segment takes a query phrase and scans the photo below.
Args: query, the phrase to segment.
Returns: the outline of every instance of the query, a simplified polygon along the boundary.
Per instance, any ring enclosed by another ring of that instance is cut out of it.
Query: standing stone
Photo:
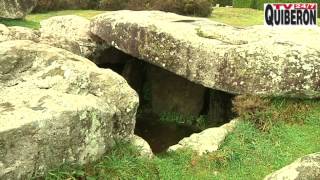
[[[205,87],[198,85],[187,80],[172,73],[154,66],[150,67],[148,73],[148,79],[151,83],[151,90],[152,108],[154,113],[159,114],[167,112],[176,112],[181,114],[186,115],[198,116],[203,108],[204,102],[205,91]]]
[[[1,0],[0,3],[0,18],[18,19],[23,18],[29,13],[31,12],[36,5],[37,4],[37,0]]]
[[[264,180],[319,180],[320,178],[320,152],[310,154],[298,159],[290,165],[286,166],[279,170],[274,172],[267,176]]]
[[[140,97],[143,96],[142,92],[143,86],[145,79],[145,69],[144,62],[131,58],[132,59],[128,60],[124,67],[122,74],[122,75],[127,81],[130,86],[138,93]]]
[[[232,108],[232,100],[234,96],[234,95],[224,92],[216,90],[210,90],[210,100],[209,104],[208,121],[209,126],[218,126],[229,121],[233,117]]]

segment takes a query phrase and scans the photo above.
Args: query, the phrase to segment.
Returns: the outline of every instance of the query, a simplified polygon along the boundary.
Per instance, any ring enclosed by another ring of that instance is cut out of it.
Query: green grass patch
[[[264,23],[264,13],[262,10],[258,10],[249,8],[229,8],[222,7],[218,8],[214,8],[213,12],[211,16],[209,19],[219,22],[238,27],[246,27],[256,25],[263,25]],[[320,18],[317,19],[318,25],[319,27],[320,25]]]
[[[44,13],[39,13],[31,14],[26,16],[25,19],[17,20],[4,19],[0,19],[0,23],[4,24],[8,26],[21,26],[35,29],[39,29],[40,27],[40,21],[47,19],[51,17],[57,16],[68,15],[76,15],[84,17],[89,19],[95,16],[104,12],[105,11],[89,10],[63,10],[61,11],[52,11]]]
[[[138,156],[137,149],[126,143],[120,143],[99,162],[85,167],[79,167],[73,168],[69,166],[64,166],[49,173],[44,177],[47,179],[77,179],[85,177],[88,179],[214,179],[237,179],[241,180],[254,179],[261,179],[270,173],[292,162],[296,159],[304,155],[320,151],[320,144],[318,143],[320,135],[320,101],[287,100],[283,99],[272,99],[270,105],[265,111],[271,111],[275,114],[279,114],[269,130],[266,132],[257,129],[254,123],[250,121],[244,120],[240,123],[234,132],[229,135],[219,151],[205,155],[201,157],[189,150],[183,150],[171,153],[164,153],[150,160]],[[306,110],[304,107],[306,106],[310,107]],[[297,120],[304,123],[296,123]]]
[[[264,20],[263,17],[263,11],[247,8],[226,8],[222,7],[220,8],[214,8],[212,15],[209,19],[227,24],[234,26],[241,27],[245,27],[255,25],[263,25]]]

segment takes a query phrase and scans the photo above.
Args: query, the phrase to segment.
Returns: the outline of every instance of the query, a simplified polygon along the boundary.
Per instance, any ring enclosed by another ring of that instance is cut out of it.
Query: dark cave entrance
[[[207,128],[219,126],[230,121],[235,116],[232,110],[232,100],[234,95],[220,91],[212,90],[189,81],[168,71],[155,66],[126,54],[114,48],[110,48],[102,54],[97,63],[100,68],[109,68],[121,75],[126,79],[128,83],[139,95],[140,103],[136,120],[135,134],[146,140],[150,145],[155,154],[163,152],[172,145],[176,144],[182,139],[189,136],[194,133],[198,133]]]

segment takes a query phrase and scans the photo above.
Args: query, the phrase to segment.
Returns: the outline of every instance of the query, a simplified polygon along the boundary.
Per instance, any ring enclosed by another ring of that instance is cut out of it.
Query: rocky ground
[[[297,30],[271,30],[261,26],[238,28],[201,18],[194,18],[156,11],[118,11],[105,13],[95,17],[91,20],[72,15],[55,17],[42,21],[40,29],[36,30],[22,27],[10,27],[0,24],[0,92],[5,95],[0,97],[0,178],[9,179],[24,179],[42,175],[61,164],[69,163],[81,165],[91,164],[102,158],[106,153],[116,149],[118,141],[129,141],[138,147],[138,158],[149,158],[148,163],[158,163],[146,141],[134,134],[137,112],[140,99],[140,108],[146,101],[145,95],[150,96],[150,112],[159,115],[172,110],[182,114],[196,116],[204,115],[208,117],[206,125],[211,128],[185,138],[169,148],[169,151],[189,150],[195,152],[190,159],[191,166],[196,166],[201,156],[225,164],[223,161],[238,162],[247,162],[237,158],[245,155],[235,151],[237,147],[229,148],[241,142],[251,144],[253,148],[262,148],[255,146],[255,139],[245,140],[238,134],[233,134],[229,140],[227,136],[234,131],[239,132],[238,123],[240,127],[253,125],[265,133],[270,133],[277,123],[285,122],[317,129],[319,118],[318,102],[314,100],[306,107],[298,103],[288,107],[293,109],[278,108],[284,110],[280,114],[268,109],[277,108],[276,103],[266,104],[267,107],[243,104],[251,113],[228,123],[234,116],[231,103],[234,96],[241,94],[249,94],[254,96],[307,99],[318,99],[320,95],[319,73],[320,65],[320,28]],[[266,177],[266,179],[296,178],[319,178],[319,160],[317,153],[302,158],[290,165]],[[14,14],[6,7],[0,17],[6,17],[5,13],[13,14],[11,18],[22,17],[31,10],[27,7],[19,9],[24,12]],[[216,163],[207,177],[225,177]],[[311,153],[319,151],[319,146],[315,145],[305,152]],[[312,136],[312,141],[316,140],[320,132],[313,130],[316,136]],[[288,121],[282,114],[292,113]],[[235,136],[238,142],[230,143]],[[182,168],[180,174],[188,169]],[[146,94],[146,85],[150,85]],[[294,158],[287,158],[286,163]],[[298,120],[290,120],[296,116]],[[227,145],[222,145],[225,139]]]

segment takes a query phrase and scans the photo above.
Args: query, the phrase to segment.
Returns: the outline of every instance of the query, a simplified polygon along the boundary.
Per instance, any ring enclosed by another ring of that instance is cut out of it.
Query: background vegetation
[[[216,6],[214,5],[218,4],[221,6],[219,7],[223,6],[221,7],[228,6],[232,6],[232,0],[212,0],[213,5]]]
[[[212,11],[212,0],[40,0],[37,6],[33,12],[42,12],[52,10],[75,9],[86,9],[109,10],[119,10],[123,9],[138,10],[159,10],[177,13],[187,15],[201,16],[205,17],[210,15]]]

